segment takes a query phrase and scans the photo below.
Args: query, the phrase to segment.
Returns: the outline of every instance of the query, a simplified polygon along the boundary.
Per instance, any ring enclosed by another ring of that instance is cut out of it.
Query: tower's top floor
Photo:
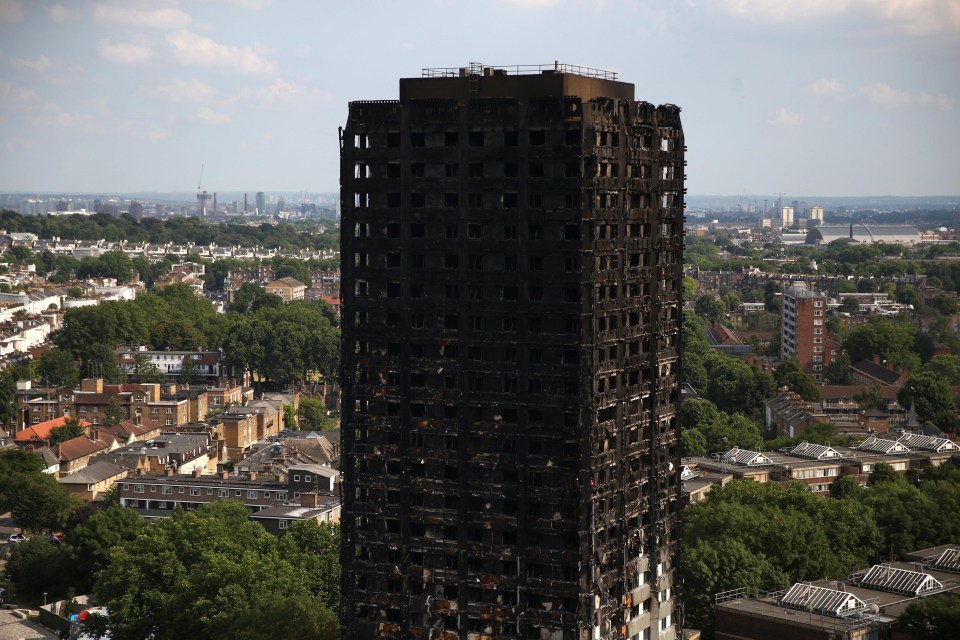
[[[617,74],[610,71],[564,64],[557,62],[549,65],[523,65],[503,67],[485,66],[476,62],[461,68],[439,68],[423,69],[421,78],[404,78],[400,80],[400,102],[415,99],[455,99],[462,104],[473,98],[511,98],[523,100],[532,98],[576,96],[586,101],[599,97],[604,97],[630,101],[634,101],[634,84],[616,81]]]

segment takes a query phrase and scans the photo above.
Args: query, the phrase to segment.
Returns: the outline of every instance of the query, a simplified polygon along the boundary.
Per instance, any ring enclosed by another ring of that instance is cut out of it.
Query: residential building
[[[850,370],[851,375],[857,383],[868,386],[895,386],[900,389],[908,378],[908,371],[901,369],[895,369],[891,362],[881,362],[879,356],[875,356],[873,360],[865,359],[851,365]]]
[[[304,295],[306,288],[305,284],[291,277],[283,277],[268,283],[264,288],[267,293],[279,296],[285,302],[304,299]]]
[[[339,518],[339,499],[330,492],[314,490],[295,493],[286,475],[261,475],[254,473],[239,475],[224,472],[214,475],[203,475],[198,472],[191,474],[177,474],[169,469],[162,473],[138,473],[125,478],[120,487],[119,497],[122,505],[136,510],[143,518],[168,517],[178,505],[188,511],[206,504],[227,499],[242,502],[253,513],[281,506],[317,509],[326,514],[325,522],[336,522]],[[297,519],[296,514],[285,510],[283,517],[289,520]],[[279,512],[269,513],[265,517],[279,517]]]
[[[615,74],[557,64],[546,68],[493,68],[473,65],[401,80],[399,101],[352,102],[341,138],[343,361],[343,627],[346,640],[411,637],[594,638],[679,637],[677,561],[679,538],[678,355],[682,253],[684,139],[677,106],[635,102],[633,85],[615,80]]]
[[[274,506],[251,513],[250,519],[261,524],[267,531],[275,535],[281,535],[293,522],[311,520],[319,524],[339,522],[341,508],[340,499],[332,495],[325,495],[318,492],[306,492],[299,495],[300,503]]]
[[[58,418],[38,423],[17,432],[14,438],[14,443],[21,448],[37,448],[48,445],[51,433],[55,429],[64,427],[69,417],[65,416]],[[78,425],[86,430],[91,426],[91,423],[81,420]]]
[[[141,346],[123,347],[116,351],[117,361],[126,374],[134,375],[139,367],[152,366],[162,373],[167,381],[174,382],[181,378],[186,366],[189,370],[193,383],[219,385],[224,377],[223,354],[219,351],[173,351],[169,350],[153,351]]]
[[[58,482],[66,488],[68,492],[87,503],[95,503],[100,501],[104,493],[109,490],[119,481],[127,477],[129,470],[119,465],[105,461],[97,461],[74,473],[59,478]]]
[[[783,291],[781,350],[782,359],[796,358],[803,370],[812,376],[818,382],[822,382],[826,368],[831,360],[831,351],[826,326],[827,297],[813,290],[806,282],[799,281],[793,283]]]

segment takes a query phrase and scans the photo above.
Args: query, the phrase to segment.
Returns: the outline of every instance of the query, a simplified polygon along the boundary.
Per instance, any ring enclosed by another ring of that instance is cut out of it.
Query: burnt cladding
[[[597,71],[554,65],[543,68],[425,70],[424,77],[400,80],[400,100],[353,102],[341,138],[343,353],[343,625],[346,638],[543,639],[558,640],[674,638],[680,627],[677,571],[679,488],[678,410],[681,307],[684,141],[678,107],[634,101],[634,86]]]

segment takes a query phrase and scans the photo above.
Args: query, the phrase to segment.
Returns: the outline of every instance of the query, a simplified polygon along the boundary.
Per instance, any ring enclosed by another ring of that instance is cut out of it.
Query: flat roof
[[[509,98],[524,100],[537,98],[574,96],[586,101],[601,97],[634,101],[634,84],[617,81],[616,73],[593,68],[556,63],[551,64],[533,65],[491,66],[478,63],[471,63],[465,67],[424,69],[420,78],[401,78],[400,83],[400,101],[420,99],[449,99],[464,104],[475,98]]]

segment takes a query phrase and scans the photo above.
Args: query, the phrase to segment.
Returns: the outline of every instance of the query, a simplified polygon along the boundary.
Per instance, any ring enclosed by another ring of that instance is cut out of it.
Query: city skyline
[[[246,190],[331,192],[338,186],[337,129],[344,125],[349,98],[383,99],[392,95],[394,78],[417,76],[423,67],[466,66],[473,60],[492,65],[568,63],[602,67],[644,83],[649,101],[680,105],[690,140],[688,182],[691,195],[771,192],[849,195],[949,195],[958,191],[954,171],[960,146],[960,124],[955,114],[960,82],[953,71],[960,57],[960,4],[954,0],[791,2],[752,0],[677,3],[559,0],[502,0],[476,4],[437,1],[422,5],[361,3],[331,5],[263,0],[212,0],[145,2],[30,2],[0,0],[0,138],[5,152],[0,165],[0,191],[80,192],[191,191],[204,165],[203,188],[210,192]]]

